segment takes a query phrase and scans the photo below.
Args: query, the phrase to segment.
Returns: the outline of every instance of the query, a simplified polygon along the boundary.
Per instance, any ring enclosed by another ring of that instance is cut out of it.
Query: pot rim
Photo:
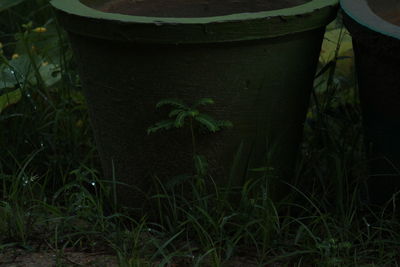
[[[339,0],[313,0],[304,4],[288,8],[250,13],[241,13],[220,16],[191,18],[177,18],[157,17],[135,16],[103,12],[87,6],[78,0],[52,0],[51,4],[55,9],[59,22],[68,31],[79,35],[102,39],[126,42],[165,44],[185,44],[218,43],[251,40],[259,40],[319,29],[323,28],[336,17]]]
[[[228,15],[205,17],[195,17],[191,18],[181,17],[162,17],[140,16],[127,15],[116,13],[103,12],[87,6],[79,0],[52,0],[51,3],[55,8],[71,14],[97,19],[114,20],[122,22],[158,24],[199,24],[218,23],[222,22],[251,20],[263,18],[294,16],[304,15],[310,13],[315,10],[338,4],[339,0],[312,0],[309,2],[299,5],[287,8],[267,11],[240,13],[236,13]]]
[[[340,4],[342,9],[346,14],[346,15],[359,24],[372,31],[377,32],[390,37],[400,40],[400,27],[387,21],[375,13],[370,7],[367,0],[340,0]]]

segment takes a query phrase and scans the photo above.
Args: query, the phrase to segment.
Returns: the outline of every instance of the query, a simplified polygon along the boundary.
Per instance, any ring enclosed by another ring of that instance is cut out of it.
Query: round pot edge
[[[263,39],[283,36],[289,34],[302,32],[324,27],[336,17],[339,0],[314,0],[305,4],[295,7],[271,11],[252,13],[245,13],[223,16],[203,18],[165,18],[143,17],[106,13],[85,6],[78,0],[52,0],[51,3],[55,9],[59,20],[66,30],[80,35],[103,39],[130,42],[187,44],[204,43],[212,43]],[[73,10],[77,7],[80,12]]]
[[[354,21],[367,29],[387,36],[393,38],[400,40],[400,26],[395,25],[385,20],[373,12],[369,6],[366,0],[340,0],[340,4],[342,9],[347,16]]]
[[[80,2],[80,0],[51,0],[51,5],[55,8],[67,13],[79,16],[83,16],[94,19],[102,19],[122,22],[148,24],[199,24],[220,23],[234,21],[239,21],[254,20],[264,18],[298,16],[311,13],[315,10],[321,9],[330,6],[334,6],[338,4],[340,0],[312,0],[304,4],[292,7],[276,10],[256,12],[241,13],[219,16],[192,18],[158,17],[142,16],[135,16],[113,13],[103,12],[89,7]]]

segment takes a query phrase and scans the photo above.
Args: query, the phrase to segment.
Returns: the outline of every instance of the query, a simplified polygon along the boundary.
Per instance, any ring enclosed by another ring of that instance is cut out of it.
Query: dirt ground
[[[65,267],[80,266],[107,267],[117,267],[118,263],[116,257],[114,256],[101,253],[93,253],[70,251],[66,249],[63,254],[57,255],[57,253],[48,251],[38,252],[31,252],[21,249],[9,249],[0,253],[0,267],[50,267],[61,266]],[[258,266],[256,262],[250,260],[242,257],[235,257],[226,265],[232,267],[253,267]],[[191,265],[182,261],[178,261],[170,265],[170,267],[189,267]],[[282,267],[283,265],[279,263],[268,265],[264,267]],[[158,266],[160,262],[154,262],[153,267]]]
[[[13,249],[0,253],[0,266],[3,267],[53,267],[62,264],[62,266],[92,266],[111,267],[118,266],[116,257],[100,253],[91,253],[70,251],[66,250],[63,254],[57,255],[57,253],[45,251],[41,252],[30,252],[20,249]]]

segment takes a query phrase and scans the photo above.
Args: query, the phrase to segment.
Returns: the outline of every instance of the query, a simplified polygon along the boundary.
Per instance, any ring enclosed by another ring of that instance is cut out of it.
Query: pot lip
[[[96,19],[110,20],[115,21],[131,23],[152,24],[202,24],[240,21],[255,20],[264,18],[296,16],[303,15],[313,12],[313,11],[338,4],[339,0],[312,0],[306,3],[288,8],[267,11],[240,13],[219,16],[203,17],[195,17],[191,18],[181,17],[161,17],[139,16],[127,15],[116,13],[103,12],[87,6],[79,0],[52,0],[51,4],[53,7],[69,14]]]
[[[340,4],[342,9],[346,15],[359,24],[366,28],[371,30],[396,39],[400,40],[400,27],[385,20],[373,12],[368,3],[367,0],[340,0]]]

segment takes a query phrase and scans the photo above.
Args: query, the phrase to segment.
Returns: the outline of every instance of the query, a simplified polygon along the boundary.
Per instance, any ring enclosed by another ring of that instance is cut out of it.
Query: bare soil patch
[[[94,253],[84,252],[68,251],[68,250],[58,254],[52,251],[30,252],[20,249],[12,249],[0,253],[0,267],[48,267],[59,266],[56,264],[62,264],[62,266],[87,266],[116,267],[118,266],[116,257],[102,253]]]
[[[389,22],[396,25],[400,26],[400,10],[393,10],[395,11],[391,11],[383,13],[378,13],[379,16]]]

